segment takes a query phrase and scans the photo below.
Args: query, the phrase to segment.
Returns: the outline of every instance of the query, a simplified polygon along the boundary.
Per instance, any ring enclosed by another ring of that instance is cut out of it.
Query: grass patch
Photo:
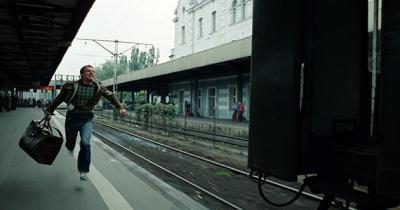
[[[233,175],[234,174],[230,171],[219,171],[215,174],[218,176],[222,176],[229,177]]]

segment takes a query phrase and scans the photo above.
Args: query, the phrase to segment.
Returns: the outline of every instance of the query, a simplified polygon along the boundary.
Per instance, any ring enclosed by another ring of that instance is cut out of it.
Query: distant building
[[[119,91],[125,87],[136,91],[145,90],[151,94],[150,98],[161,96],[161,100],[175,105],[177,114],[208,118],[231,119],[239,101],[245,105],[244,119],[249,120],[250,94],[250,72],[253,0],[179,0],[175,13],[175,34],[174,47],[171,51],[171,61],[153,66],[143,70],[131,72],[124,75],[120,75],[117,80],[120,85]],[[102,82],[107,86],[113,85],[112,78]]]
[[[170,52],[172,53],[171,58],[175,59],[184,56],[222,45],[230,42],[252,36],[252,14],[253,0],[179,0],[175,13],[176,17],[172,20],[175,22],[175,36],[174,49]]]
[[[175,34],[174,49],[171,50],[171,58],[176,59],[223,46],[240,40],[251,39],[252,33],[252,14],[253,0],[179,0],[175,13]],[[250,79],[248,71],[250,71],[249,58],[246,58],[244,62],[239,65],[242,67],[225,65],[233,61],[226,60],[221,63],[226,68],[225,72],[232,72],[221,76],[216,75],[203,78],[193,78],[189,80],[171,81],[169,88],[170,92],[174,99],[179,113],[184,114],[184,102],[187,101],[196,106],[191,108],[195,113],[196,116],[225,118],[230,118],[232,114],[232,109],[238,101],[243,102],[248,108],[249,102]],[[245,112],[245,117],[248,117],[249,112]],[[220,56],[217,53],[213,56]],[[197,84],[194,89],[193,84]]]

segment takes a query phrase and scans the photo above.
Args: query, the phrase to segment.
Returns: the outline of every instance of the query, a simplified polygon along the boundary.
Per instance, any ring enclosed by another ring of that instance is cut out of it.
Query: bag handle
[[[54,127],[53,128],[50,124],[50,119],[48,118],[45,118],[41,119],[41,120],[37,122],[39,126],[43,129],[47,129],[53,136],[53,129],[56,130],[60,137],[63,138],[63,136],[61,132],[58,128]]]
[[[63,138],[63,136],[61,132],[58,128],[54,127],[49,127],[51,130],[51,128],[57,131],[60,137]],[[52,130],[51,133],[53,134]]]

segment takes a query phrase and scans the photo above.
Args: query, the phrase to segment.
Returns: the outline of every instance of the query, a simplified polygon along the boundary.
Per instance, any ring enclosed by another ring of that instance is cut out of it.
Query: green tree
[[[111,78],[113,77],[113,73],[114,63],[108,60],[109,61],[107,61],[99,66],[96,71],[96,80],[101,81],[106,79]]]
[[[158,47],[156,50],[155,60],[155,64],[158,64],[159,62],[160,53]]]
[[[136,92],[135,93],[134,99],[135,99],[134,103],[142,105],[140,104],[142,104],[146,103],[147,99],[146,100],[147,94],[148,93],[144,90],[140,90],[142,91]]]
[[[115,66],[114,60],[107,60],[106,62],[100,65],[100,67],[96,67],[96,80],[100,81],[108,79],[113,77],[114,75],[114,64]],[[117,76],[123,74],[127,72],[128,66],[128,61],[126,56],[122,56],[119,61],[117,67]]]
[[[139,69],[142,69],[147,68],[147,61],[148,63],[147,59],[148,55],[147,52],[141,51],[143,52],[140,52],[138,61],[139,63]]]
[[[155,48],[152,46],[148,51],[148,55],[146,63],[147,68],[148,67],[153,66],[155,63],[155,56],[156,56],[155,52]]]
[[[140,51],[140,49],[135,47],[131,50],[130,60],[128,60],[128,56],[122,55],[118,62],[117,69],[117,76],[123,74],[124,74],[128,71],[133,71],[147,68],[152,66],[158,64],[159,58],[159,49],[152,46],[148,51]],[[96,80],[101,81],[107,79],[112,78],[114,74],[114,60],[108,60],[102,64],[98,67],[96,67],[97,71],[96,72]]]
[[[117,68],[117,75],[120,75],[126,73],[128,68],[128,63],[127,56],[122,55],[119,61]]]
[[[158,47],[156,50],[153,45],[148,51],[140,51],[138,48],[134,47],[131,51],[131,55],[129,63],[129,70],[132,71],[143,69],[150,67],[157,64],[159,59],[159,52]]]
[[[131,51],[131,55],[129,63],[129,70],[131,71],[138,70],[139,68],[139,61],[138,63],[139,55],[139,49],[134,47]]]

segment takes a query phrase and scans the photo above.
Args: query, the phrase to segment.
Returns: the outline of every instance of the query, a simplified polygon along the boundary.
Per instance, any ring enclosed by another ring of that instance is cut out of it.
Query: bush
[[[143,121],[146,125],[149,123],[150,119],[156,118],[157,117],[162,120],[162,122],[170,121],[174,120],[175,114],[175,106],[171,104],[164,104],[158,103],[153,105],[153,104],[148,103],[142,105],[136,109],[136,115],[138,119],[138,121]]]

